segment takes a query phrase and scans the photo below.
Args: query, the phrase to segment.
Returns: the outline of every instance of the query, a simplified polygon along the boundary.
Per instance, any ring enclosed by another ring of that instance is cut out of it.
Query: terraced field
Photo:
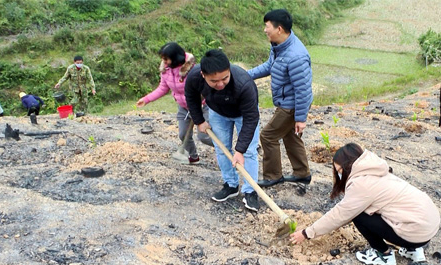
[[[426,67],[418,58],[419,47],[417,41],[419,36],[431,28],[437,32],[441,31],[438,14],[441,13],[441,0],[427,1],[406,0],[400,1],[388,0],[384,1],[374,0],[367,0],[363,5],[346,11],[341,19],[328,26],[317,45],[308,47],[311,54],[314,67],[314,83],[316,83],[316,103],[322,103],[322,99],[329,95],[337,93],[342,94],[367,87],[375,88],[384,82],[391,81],[399,77],[413,74]]]

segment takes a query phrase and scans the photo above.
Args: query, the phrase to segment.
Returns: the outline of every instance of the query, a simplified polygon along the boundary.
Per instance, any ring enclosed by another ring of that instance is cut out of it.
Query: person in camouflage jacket
[[[91,88],[93,96],[96,93],[95,88],[95,84],[89,67],[83,64],[83,58],[80,56],[74,56],[74,63],[68,67],[66,72],[62,78],[58,82],[55,86],[56,90],[68,79],[70,79],[69,87],[72,94],[72,98],[71,103],[76,111],[87,112],[88,102],[88,95],[87,84]]]

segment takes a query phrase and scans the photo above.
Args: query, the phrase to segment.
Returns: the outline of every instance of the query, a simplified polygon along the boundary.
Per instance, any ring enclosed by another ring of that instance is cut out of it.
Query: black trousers
[[[28,110],[28,112],[27,116],[30,116],[30,114],[35,113],[37,115],[39,115],[40,108],[38,105],[37,107],[33,106],[34,107],[30,107]]]
[[[381,215],[377,214],[369,215],[363,212],[352,220],[356,227],[369,243],[371,247],[382,253],[388,250],[388,246],[384,240],[398,246],[403,247],[410,249],[414,249],[423,246],[431,240],[425,242],[415,243],[409,242],[403,239],[395,233],[395,231],[382,219]]]

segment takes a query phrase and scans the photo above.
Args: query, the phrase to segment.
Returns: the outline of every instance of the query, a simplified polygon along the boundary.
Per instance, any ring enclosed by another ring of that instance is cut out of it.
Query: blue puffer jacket
[[[248,71],[250,76],[255,79],[271,75],[271,84],[273,103],[276,107],[287,109],[295,109],[295,121],[302,122],[306,122],[308,111],[313,100],[312,87],[312,74],[310,57],[308,51],[300,40],[295,36],[292,30],[290,36],[282,43],[278,45],[272,45],[268,61]]]

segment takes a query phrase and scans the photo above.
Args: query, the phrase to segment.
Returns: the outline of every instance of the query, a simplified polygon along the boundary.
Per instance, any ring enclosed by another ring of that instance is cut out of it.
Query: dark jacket
[[[235,150],[241,153],[245,153],[253,138],[255,130],[259,120],[258,97],[257,86],[244,69],[234,65],[229,66],[231,71],[230,81],[224,89],[219,91],[210,87],[200,73],[201,69],[198,63],[188,74],[185,86],[185,96],[190,113],[195,124],[199,125],[205,121],[201,107],[201,95],[205,98],[206,102],[210,109],[223,116],[231,118],[243,117],[243,124],[236,145]]]
[[[302,42],[294,35],[292,30],[290,36],[282,43],[278,45],[272,45],[268,61],[248,71],[251,77],[255,79],[271,75],[271,86],[273,98],[273,104],[277,107],[295,110],[295,121],[302,122],[306,121],[310,106],[313,100],[312,87],[312,77],[311,62],[309,54]]]
[[[42,99],[40,97],[29,94],[24,96],[21,99],[23,105],[26,109],[30,109],[31,107],[40,108],[44,103]]]

